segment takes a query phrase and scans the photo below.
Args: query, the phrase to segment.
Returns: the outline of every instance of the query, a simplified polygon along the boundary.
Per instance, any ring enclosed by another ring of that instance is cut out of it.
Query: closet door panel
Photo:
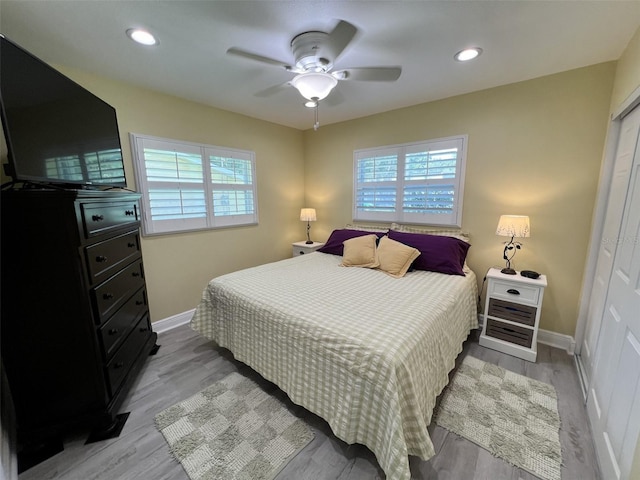
[[[592,379],[596,350],[600,339],[602,319],[605,314],[605,301],[612,272],[615,252],[620,240],[619,235],[632,166],[640,129],[640,107],[636,109],[624,118],[620,130],[615,160],[602,235],[599,248],[597,263],[587,316],[587,324],[581,351],[582,363],[588,381]]]

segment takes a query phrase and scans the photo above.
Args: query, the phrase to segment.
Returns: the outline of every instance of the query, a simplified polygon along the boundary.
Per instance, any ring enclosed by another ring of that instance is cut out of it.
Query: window
[[[418,143],[359,150],[354,152],[354,185],[353,220],[374,221],[453,226],[461,226],[462,216],[462,205],[467,136],[463,135]]]
[[[143,234],[149,235],[252,224],[258,224],[255,164],[255,156],[253,152],[130,134],[138,190],[143,194],[142,202],[143,214],[142,218]]]

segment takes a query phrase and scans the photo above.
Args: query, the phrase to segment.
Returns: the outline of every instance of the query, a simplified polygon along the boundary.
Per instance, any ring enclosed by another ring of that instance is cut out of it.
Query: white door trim
[[[574,338],[576,342],[576,354],[581,354],[587,321],[587,316],[590,300],[590,294],[593,287],[601,239],[604,227],[611,182],[615,161],[621,123],[621,118],[613,118],[610,123],[607,134],[603,160],[600,173],[600,179],[595,207],[592,222],[593,227],[591,232],[588,257],[584,273],[580,305]]]
[[[593,286],[598,257],[599,248],[602,237],[610,189],[622,119],[636,107],[640,104],[640,85],[625,100],[612,114],[606,137],[595,208],[593,216],[588,255],[583,278],[583,284],[581,290],[581,297],[575,333],[575,353],[579,364],[587,323],[587,317],[591,293]],[[590,379],[582,378],[587,387]],[[580,368],[578,372],[585,372],[584,368]]]

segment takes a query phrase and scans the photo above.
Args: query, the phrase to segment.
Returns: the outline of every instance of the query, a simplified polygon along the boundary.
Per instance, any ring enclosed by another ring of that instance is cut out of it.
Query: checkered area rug
[[[559,437],[560,420],[557,408],[557,397],[553,386],[514,373],[467,355],[444,392],[438,412],[434,418],[437,424],[473,442],[500,458],[544,480],[560,480],[562,459]]]
[[[182,465],[191,480],[266,480],[274,478],[292,457],[311,441],[313,434],[307,424],[289,412],[282,402],[263,391],[255,382],[235,372],[197,394],[159,413],[155,418],[156,426],[168,442],[172,454]]]

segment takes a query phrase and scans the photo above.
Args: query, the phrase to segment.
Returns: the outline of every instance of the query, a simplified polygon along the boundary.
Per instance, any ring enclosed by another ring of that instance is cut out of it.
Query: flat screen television
[[[8,151],[8,163],[7,173],[14,181],[81,188],[124,187],[126,183],[120,139],[115,109],[99,98],[50,66],[0,34],[0,114]]]

